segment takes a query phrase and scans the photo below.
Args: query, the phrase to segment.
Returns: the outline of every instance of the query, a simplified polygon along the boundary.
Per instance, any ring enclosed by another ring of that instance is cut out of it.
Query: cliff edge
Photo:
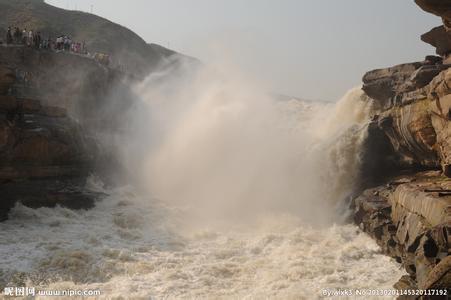
[[[13,28],[17,26],[21,29],[33,30],[35,32],[40,32],[45,39],[50,38],[54,40],[61,35],[67,35],[77,42],[85,42],[88,50],[92,53],[98,52],[111,55],[115,63],[140,76],[144,76],[164,60],[177,53],[171,50],[155,44],[149,44],[132,31],[127,28],[103,18],[86,12],[65,10],[50,5],[41,0],[0,0],[0,35],[3,39],[6,34],[6,29],[11,26]]]

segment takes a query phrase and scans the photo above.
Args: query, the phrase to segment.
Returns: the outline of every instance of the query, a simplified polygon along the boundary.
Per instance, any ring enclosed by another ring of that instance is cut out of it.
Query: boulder
[[[449,65],[442,65],[442,60],[434,56],[428,56],[424,61],[412,63],[403,64],[392,67],[370,71],[363,76],[363,89],[367,95],[378,102],[379,106],[383,109],[387,109],[399,104],[403,101],[402,97],[406,95],[411,99],[409,93],[413,93],[413,97],[417,97],[418,90],[426,86],[437,76],[443,71],[448,69]]]
[[[436,15],[442,18],[443,22],[447,28],[451,28],[450,23],[451,25],[451,2],[444,0],[415,0],[415,3],[419,6],[425,11]]]
[[[447,31],[444,26],[438,26],[426,33],[421,36],[422,41],[431,45],[436,48],[436,52],[438,55],[445,56],[451,52],[451,31]]]

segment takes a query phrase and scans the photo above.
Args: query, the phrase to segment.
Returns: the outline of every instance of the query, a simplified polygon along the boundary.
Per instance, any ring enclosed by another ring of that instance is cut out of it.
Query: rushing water
[[[321,289],[346,288],[390,288],[403,273],[399,265],[381,253],[377,245],[354,225],[345,224],[346,200],[358,178],[360,146],[365,137],[365,123],[371,108],[359,89],[352,90],[336,105],[297,101],[274,101],[263,95],[259,96],[235,83],[226,88],[216,82],[206,86],[204,74],[201,88],[193,88],[193,82],[189,81],[190,91],[173,93],[164,102],[158,101],[157,91],[170,95],[165,87],[156,87],[152,77],[137,89],[152,115],[142,109],[135,115],[132,134],[120,142],[128,146],[118,151],[138,179],[135,186],[104,188],[101,180],[92,175],[87,182],[87,188],[109,195],[89,211],[73,211],[61,207],[33,209],[18,205],[11,211],[9,220],[0,225],[0,282],[2,286],[39,286],[52,289],[101,289],[103,298],[245,298],[312,299],[321,297]],[[199,101],[187,102],[186,96]]]
[[[1,268],[4,274],[20,271],[28,274],[30,278],[51,289],[100,289],[107,300],[117,296],[132,298],[153,296],[157,298],[227,298],[231,297],[260,299],[265,297],[307,299],[318,298],[322,288],[390,288],[402,274],[398,265],[382,254],[374,242],[352,225],[337,225],[321,229],[314,229],[292,215],[266,215],[245,228],[237,224],[228,228],[201,228],[184,232],[183,210],[141,200],[129,186],[111,191],[111,196],[99,203],[95,209],[84,212],[76,212],[61,208],[53,209],[43,208],[35,210],[19,206],[13,210],[10,220],[3,224],[1,235]]]

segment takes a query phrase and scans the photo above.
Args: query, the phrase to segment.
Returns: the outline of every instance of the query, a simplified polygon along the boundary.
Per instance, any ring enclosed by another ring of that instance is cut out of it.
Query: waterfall
[[[125,167],[129,183],[107,188],[95,174],[89,178],[86,188],[109,195],[89,211],[73,211],[62,207],[32,209],[19,204],[10,213],[9,220],[0,225],[0,287],[15,286],[29,286],[49,290],[100,290],[102,299],[124,298],[200,298],[204,299],[319,298],[325,288],[390,288],[402,274],[397,264],[381,253],[375,242],[354,225],[343,223],[343,209],[359,178],[361,150],[366,134],[366,126],[372,105],[359,88],[354,88],[336,103],[276,99],[262,91],[258,84],[236,74],[199,67],[194,71],[188,66],[178,65],[176,70],[156,72],[135,88],[136,106],[124,116],[129,122],[123,132],[112,139],[118,156]]]

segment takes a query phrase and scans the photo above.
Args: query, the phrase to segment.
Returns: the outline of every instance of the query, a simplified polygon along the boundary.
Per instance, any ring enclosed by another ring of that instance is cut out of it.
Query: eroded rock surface
[[[438,171],[425,172],[402,176],[393,179],[387,184],[367,190],[354,201],[355,209],[355,222],[365,231],[371,234],[387,254],[393,257],[405,267],[411,278],[407,281],[404,277],[398,284],[403,287],[424,289],[431,288],[449,288],[451,270],[449,262],[450,258],[451,226],[451,180],[444,176]]]
[[[0,204],[0,220],[7,218],[8,211],[18,200],[30,207],[52,206],[59,205],[77,209],[92,207],[97,196],[84,190],[85,183],[94,163],[96,145],[86,134],[82,127],[68,115],[67,110],[60,101],[59,106],[51,106],[45,101],[33,99],[33,92],[23,97],[24,92],[18,89],[36,88],[35,84],[20,82],[16,75],[18,66],[11,66],[13,61],[9,60],[7,64],[0,64],[0,189],[1,193]],[[42,97],[39,93],[36,97]]]
[[[374,101],[378,110],[369,125],[367,146],[364,150],[364,162],[361,175],[368,177],[376,172],[379,179],[354,200],[353,204],[355,209],[354,220],[365,231],[375,238],[385,252],[403,264],[409,275],[403,276],[395,286],[399,289],[451,288],[451,178],[451,36],[451,2],[438,0],[416,0],[417,4],[425,10],[441,17],[443,21],[443,26],[436,27],[420,38],[435,47],[438,56],[427,56],[424,61],[397,65],[393,67],[371,71],[363,77],[363,89]],[[374,160],[380,169],[365,168]],[[384,151],[374,150],[383,147]]]
[[[451,35],[450,31],[443,26],[438,26],[426,33],[421,36],[421,40],[427,43],[436,48],[436,53],[440,55],[448,55],[451,51]]]
[[[365,75],[363,88],[368,95],[374,99],[380,108],[380,112],[372,119],[378,128],[386,134],[399,158],[397,163],[400,168],[410,168],[415,167],[432,169],[441,167],[447,175],[450,162],[451,148],[449,142],[450,128],[450,103],[451,69],[439,63],[433,67],[434,72],[421,75],[421,84],[416,84],[412,81],[424,67],[429,67],[433,65],[424,64],[414,70],[418,64],[409,64],[410,68],[402,68],[405,72],[401,72],[397,69],[389,68],[384,71],[380,70],[372,71]],[[381,80],[387,80],[391,84],[381,84]],[[406,69],[410,71],[410,77],[407,73]]]

